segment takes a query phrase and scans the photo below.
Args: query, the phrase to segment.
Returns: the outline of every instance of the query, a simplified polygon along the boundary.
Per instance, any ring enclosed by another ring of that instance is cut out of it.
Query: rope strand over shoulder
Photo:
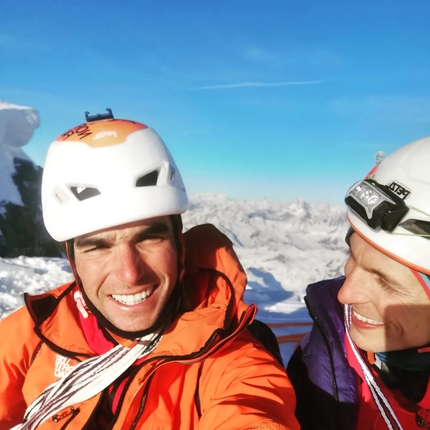
[[[344,310],[345,328],[348,340],[351,346],[353,352],[360,366],[364,376],[365,381],[369,388],[376,405],[389,430],[403,430],[403,429],[397,417],[388,400],[384,395],[377,383],[370,370],[360,354],[357,347],[352,339],[350,334],[351,318],[352,309],[350,305],[344,305]]]
[[[138,340],[134,346],[129,348],[118,345],[103,355],[94,357],[80,363],[74,367],[63,377],[46,388],[29,406],[26,410],[23,423],[16,426],[11,430],[35,430],[38,426],[63,409],[89,399],[102,391],[112,383],[122,374],[138,359],[150,353],[156,346],[161,339],[163,330],[159,330]]]

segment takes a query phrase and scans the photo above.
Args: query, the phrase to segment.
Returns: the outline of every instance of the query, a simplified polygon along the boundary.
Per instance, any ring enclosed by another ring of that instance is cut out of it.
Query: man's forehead
[[[350,238],[350,252],[353,258],[366,270],[370,272],[383,277],[388,281],[395,285],[402,286],[405,279],[410,278],[412,273],[409,267],[401,263],[370,244],[358,234],[352,234]]]
[[[369,267],[377,267],[380,271],[389,270],[394,267],[401,266],[407,268],[405,266],[384,253],[368,242],[362,237],[356,233],[351,235],[349,240],[350,250],[351,255],[357,260]]]
[[[92,237],[103,236],[132,229],[137,231],[141,231],[149,229],[171,228],[171,222],[169,216],[162,216],[153,218],[135,221],[117,226],[115,226],[89,233],[85,235],[80,236],[74,239],[77,240]]]

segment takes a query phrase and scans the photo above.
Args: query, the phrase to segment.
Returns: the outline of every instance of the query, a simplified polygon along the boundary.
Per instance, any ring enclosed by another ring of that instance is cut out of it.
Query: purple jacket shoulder
[[[359,399],[357,387],[358,377],[355,371],[349,365],[347,361],[344,340],[345,331],[344,326],[343,307],[337,299],[337,294],[344,281],[344,276],[335,279],[325,280],[307,286],[305,301],[314,324],[309,334],[304,338],[288,363],[287,371],[296,391],[297,400],[296,415],[303,429],[355,429]]]

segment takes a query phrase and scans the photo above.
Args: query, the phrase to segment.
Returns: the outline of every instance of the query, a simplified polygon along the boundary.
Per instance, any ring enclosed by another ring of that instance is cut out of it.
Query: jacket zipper
[[[53,422],[57,423],[67,417],[68,417],[67,421],[63,424],[60,430],[66,429],[66,428],[69,424],[76,416],[80,411],[80,409],[72,406],[66,411],[60,414],[56,414],[51,417],[53,418],[51,418]]]
[[[80,411],[80,409],[75,409],[72,414],[60,429],[61,430],[63,430],[67,428],[70,423],[76,416]]]
[[[135,418],[130,428],[130,430],[134,430],[143,412],[146,402],[147,395],[145,394],[142,399],[141,402],[138,413]]]
[[[144,393],[141,400],[138,412],[136,416],[133,421],[132,426],[131,424],[130,430],[134,430],[135,429],[137,424],[143,413],[146,403],[147,396],[149,388],[150,381],[149,379],[146,385]],[[153,377],[151,375],[150,379]]]
[[[428,429],[430,429],[429,422],[429,410],[426,410],[420,409],[424,412],[423,415],[420,415],[418,411],[415,414],[415,420],[419,428],[420,427],[425,427]]]

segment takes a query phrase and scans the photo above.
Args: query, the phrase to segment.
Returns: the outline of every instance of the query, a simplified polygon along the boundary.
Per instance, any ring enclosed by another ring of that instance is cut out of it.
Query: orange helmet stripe
[[[138,130],[147,128],[147,126],[141,123],[132,121],[117,119],[119,120],[113,119],[113,120],[85,123],[71,129],[57,138],[56,141],[61,142],[70,140],[82,142],[93,148],[109,146],[123,143],[126,139],[128,135]]]
[[[349,217],[347,217],[350,224],[354,231],[368,243],[373,247],[394,260],[409,268],[425,274],[430,275],[430,270],[424,268],[414,264],[390,252],[384,248],[380,246],[371,240],[367,237],[354,226]]]

